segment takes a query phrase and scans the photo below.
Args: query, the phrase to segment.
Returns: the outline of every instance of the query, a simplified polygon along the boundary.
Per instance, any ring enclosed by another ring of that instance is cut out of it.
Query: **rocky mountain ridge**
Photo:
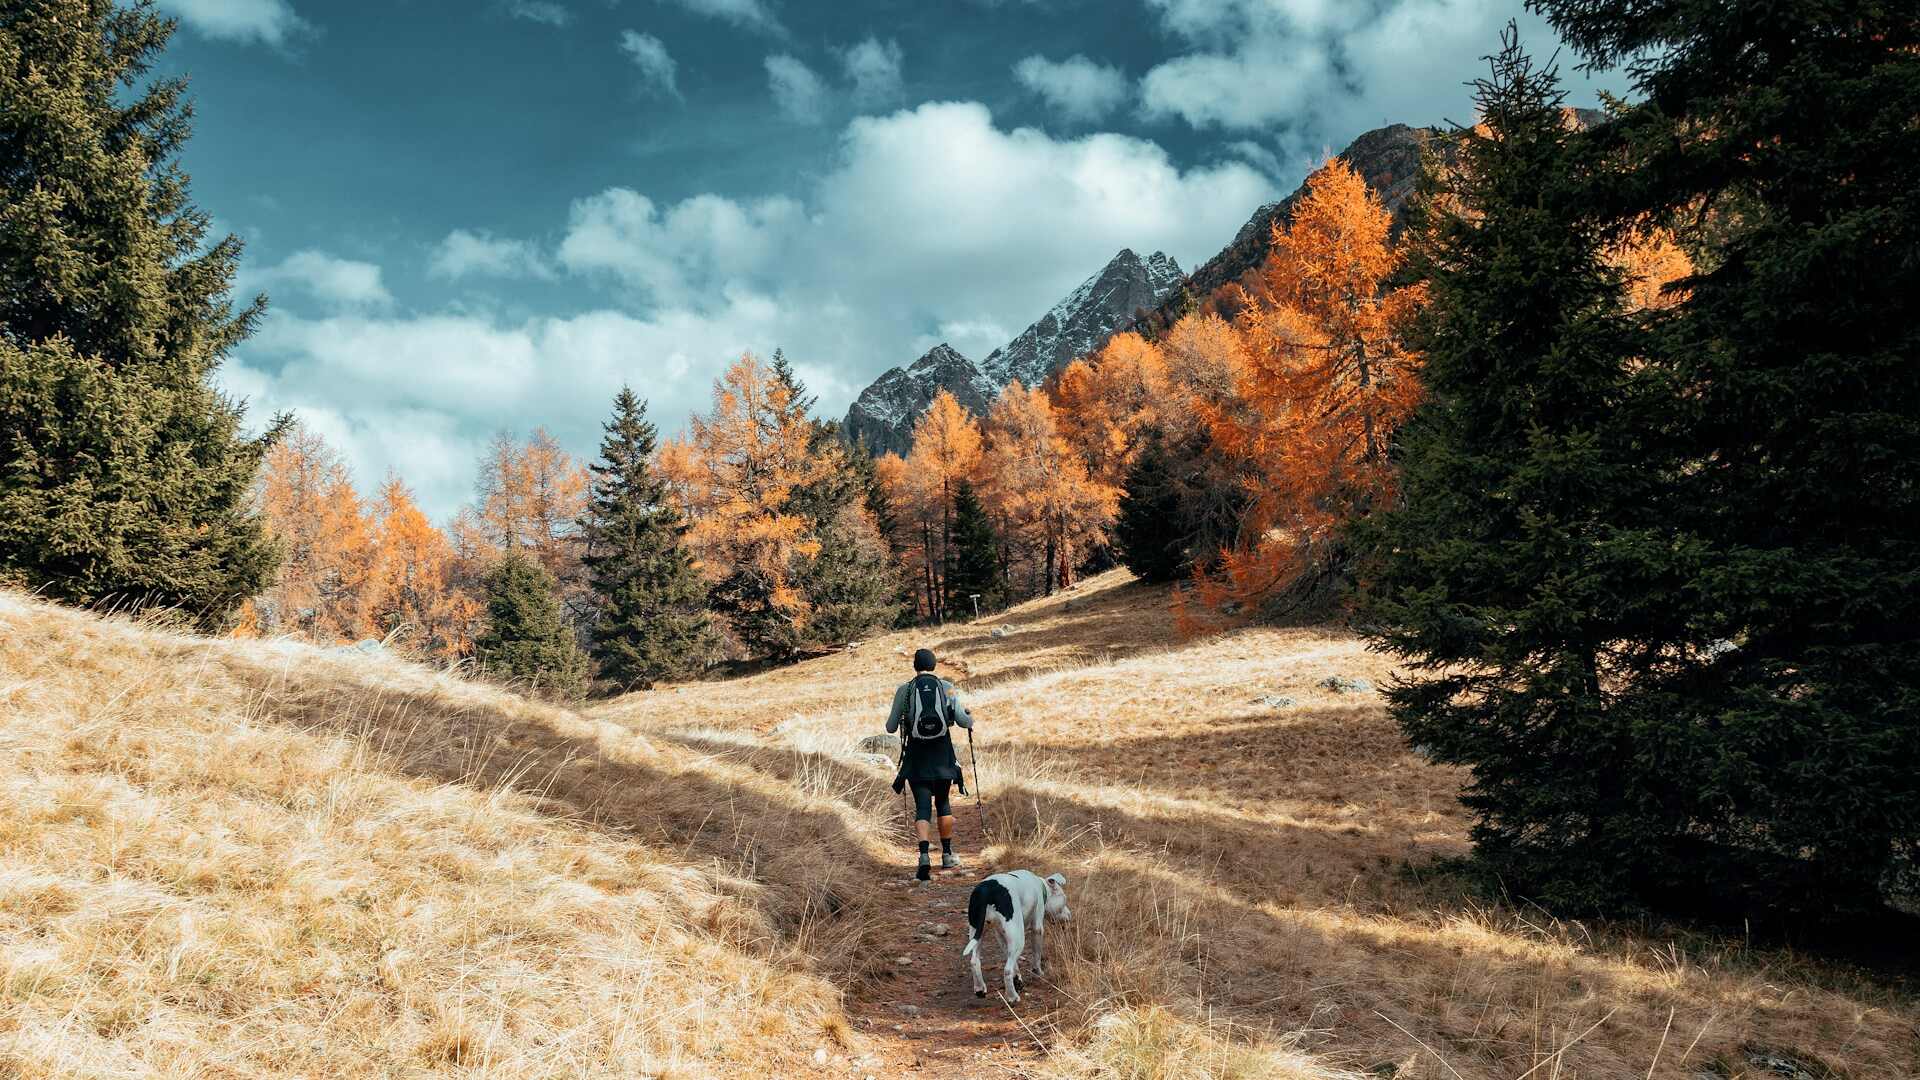
[[[959,403],[980,416],[1003,387],[1016,379],[1035,386],[1076,358],[1098,349],[1113,333],[1132,323],[1138,313],[1154,310],[1176,292],[1185,278],[1177,263],[1161,251],[1142,258],[1130,249],[1122,249],[1112,260],[1011,341],[977,364],[943,342],[909,366],[889,369],[864,390],[850,406],[842,430],[848,441],[863,442],[873,454],[905,453],[911,446],[912,426],[941,388],[953,393]]]

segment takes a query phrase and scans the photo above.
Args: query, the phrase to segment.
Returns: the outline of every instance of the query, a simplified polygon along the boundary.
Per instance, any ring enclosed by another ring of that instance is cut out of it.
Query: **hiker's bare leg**
[[[917,839],[924,842],[932,842],[932,823],[925,819],[916,819],[915,828]],[[943,836],[951,836],[951,817],[942,819]]]
[[[953,838],[955,826],[955,817],[951,815],[939,817],[939,837],[945,841]],[[925,823],[919,823],[924,827]]]

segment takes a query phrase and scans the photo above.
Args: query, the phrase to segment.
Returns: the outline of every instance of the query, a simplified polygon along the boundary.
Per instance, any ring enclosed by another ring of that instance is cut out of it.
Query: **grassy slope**
[[[1152,1010],[1233,1027],[1253,1044],[1312,1053],[1322,1068],[1397,1065],[1404,1076],[1636,1078],[1750,1075],[1756,1049],[1786,1054],[1840,1077],[1899,1077],[1920,1072],[1914,998],[1852,970],[1718,938],[1641,927],[1563,923],[1534,908],[1477,901],[1423,866],[1465,850],[1466,819],[1453,798],[1462,776],[1410,753],[1372,692],[1337,694],[1318,684],[1333,674],[1384,682],[1391,668],[1345,633],[1318,629],[1248,629],[1189,642],[1174,634],[1163,595],[1113,573],[981,625],[891,635],[842,654],[727,684],[684,686],[612,702],[597,715],[870,805],[885,798],[886,768],[841,769],[860,737],[876,732],[911,648],[928,643],[947,661],[975,714],[997,864],[1068,872],[1077,920],[1056,945],[1070,957],[1050,1012],[1027,1020],[1058,1033],[1064,1071],[1088,1071],[1090,1058],[1122,1076],[1262,1075],[1261,1066],[1203,1059],[1208,1039]],[[1295,699],[1281,708],[1255,702],[1267,694]]]
[[[746,879],[638,806],[638,800],[693,805],[725,780],[679,763],[627,732],[393,661],[282,644],[199,641],[53,608],[0,592],[0,1075],[24,1077],[405,1077],[465,1066],[491,1076],[733,1076],[768,1059],[808,1066],[815,1048],[846,1038],[839,993],[794,946],[805,932],[793,893]]]
[[[585,717],[391,661],[282,644],[197,641],[0,596],[0,1076],[398,1076],[467,1067],[477,1076],[883,1074],[885,1031],[850,1033],[843,1013],[891,976],[877,916],[907,856],[889,769],[853,753],[878,722],[912,646],[927,642],[949,659],[978,717],[996,864],[1065,870],[1073,879],[1075,924],[1050,938],[1059,986],[1036,994],[1023,1020],[1055,1049],[1054,1073],[1147,1078],[1317,1076],[1393,1062],[1403,1077],[1631,1077],[1747,1074],[1750,1047],[1785,1051],[1843,1078],[1920,1072],[1914,999],[1849,970],[1713,938],[1554,922],[1538,910],[1473,903],[1420,866],[1463,849],[1465,822],[1451,796],[1460,778],[1407,752],[1371,694],[1338,695],[1315,685],[1330,673],[1383,680],[1386,665],[1338,632],[1256,629],[1185,643],[1172,634],[1161,594],[1109,574],[1066,597],[1033,603],[986,626],[887,636],[847,653],[728,683],[676,687],[606,703]],[[1283,709],[1253,702],[1268,693],[1297,700]],[[937,1015],[910,1034],[936,1039]]]

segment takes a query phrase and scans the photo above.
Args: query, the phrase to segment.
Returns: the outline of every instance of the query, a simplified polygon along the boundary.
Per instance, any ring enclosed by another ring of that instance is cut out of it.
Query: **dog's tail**
[[[977,886],[970,895],[968,909],[969,941],[961,955],[965,957],[973,954],[977,947],[984,927],[985,918],[990,902],[983,888]]]

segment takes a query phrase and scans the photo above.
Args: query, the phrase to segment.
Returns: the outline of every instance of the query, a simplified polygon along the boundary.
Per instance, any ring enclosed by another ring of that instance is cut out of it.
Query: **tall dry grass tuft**
[[[280,643],[203,641],[76,613],[0,592],[0,1075],[19,1077],[226,1076],[386,1077],[463,1069],[490,1076],[720,1076],[806,1065],[815,1048],[848,1038],[839,992],[802,948],[811,900],[806,887],[744,877],[734,841],[712,842],[645,811],[648,799],[684,808],[733,784],[626,731],[388,659]]]

